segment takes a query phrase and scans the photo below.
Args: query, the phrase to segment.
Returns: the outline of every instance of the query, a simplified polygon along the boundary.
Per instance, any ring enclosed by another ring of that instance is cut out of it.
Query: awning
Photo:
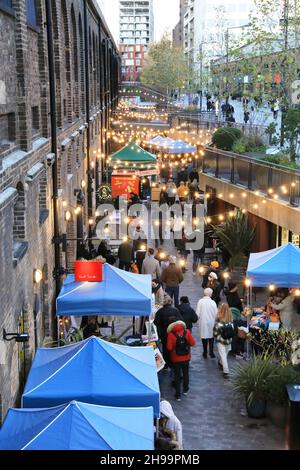
[[[249,260],[247,271],[247,278],[249,278],[254,287],[266,287],[273,283],[277,287],[284,287],[291,288],[300,286],[300,249],[296,247],[291,243],[287,244],[275,249],[263,252],[251,254]]]
[[[143,275],[130,273],[119,269],[105,263],[103,267],[103,282],[90,282],[77,283],[74,279],[74,275],[68,275],[57,299],[57,315],[80,316],[94,315],[133,316],[149,316],[151,312],[152,286],[152,279],[150,275]]]
[[[142,408],[127,408],[105,407],[73,401],[69,404],[47,409],[10,409],[0,432],[0,450],[153,450],[154,446],[153,419],[153,411],[152,407]]]
[[[146,151],[139,146],[135,142],[131,142],[126,146],[121,149],[110,156],[112,162],[116,162],[119,160],[122,162],[151,163],[156,163],[156,156]]]
[[[107,342],[95,337],[91,337],[84,341],[59,348],[39,348],[36,353],[27,381],[22,398],[23,408],[43,408],[65,404],[75,400],[86,403],[108,406],[127,407],[144,407],[153,406],[154,416],[159,417],[159,405],[160,395],[154,351],[153,347],[138,347],[122,346]]]

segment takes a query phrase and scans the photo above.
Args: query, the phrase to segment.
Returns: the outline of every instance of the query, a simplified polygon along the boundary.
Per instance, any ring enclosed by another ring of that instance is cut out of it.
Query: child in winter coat
[[[176,392],[175,397],[177,401],[181,401],[181,372],[183,376],[183,394],[187,395],[189,388],[189,364],[191,357],[190,347],[195,345],[195,340],[190,331],[186,328],[186,324],[182,321],[177,321],[170,324],[167,329],[168,336],[167,337],[167,349],[170,354],[170,358],[174,371],[174,379]]]
[[[231,349],[231,344],[234,333],[234,327],[232,321],[232,313],[227,303],[222,303],[218,309],[216,320],[213,331],[214,337],[216,341],[217,345],[217,349],[219,356],[219,361],[218,363],[219,367],[223,369],[223,374],[224,378],[229,378],[229,370],[227,358],[228,354]]]

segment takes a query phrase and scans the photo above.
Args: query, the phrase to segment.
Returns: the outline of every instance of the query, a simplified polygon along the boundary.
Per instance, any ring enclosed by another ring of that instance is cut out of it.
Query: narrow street
[[[161,391],[161,398],[170,401],[175,413],[182,423],[184,450],[285,450],[285,439],[284,430],[274,426],[268,418],[258,420],[247,417],[246,409],[242,402],[233,396],[230,381],[224,380],[222,375],[217,366],[217,359],[202,359],[202,346],[199,336],[197,324],[193,329],[193,334],[197,342],[192,351],[192,359],[190,369],[190,390],[188,396],[182,396],[181,402],[177,402],[174,398],[174,389],[171,385],[172,378],[169,371],[159,371],[159,379]],[[203,296],[203,290],[201,286],[202,278],[192,276],[191,254],[188,258],[188,270],[185,274],[183,282],[180,287],[180,295],[187,295],[193,308],[196,308],[198,300]],[[117,332],[124,330],[129,323],[128,319],[117,318],[116,323]],[[168,241],[163,245],[169,253],[175,254],[173,243]],[[229,357],[229,365],[232,373],[237,362],[236,359]]]

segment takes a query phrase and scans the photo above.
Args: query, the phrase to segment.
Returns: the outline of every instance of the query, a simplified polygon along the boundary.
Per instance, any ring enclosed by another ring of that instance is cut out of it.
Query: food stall
[[[251,254],[248,262],[246,284],[248,288],[248,296],[249,328],[255,328],[261,331],[276,330],[280,328],[280,313],[273,309],[268,305],[261,308],[252,308],[252,287],[268,288],[271,294],[279,288],[287,288],[294,291],[294,297],[300,294],[299,285],[300,287],[300,249],[295,247],[291,242],[278,248],[263,252]]]
[[[150,183],[147,177],[156,178],[159,173],[158,169],[156,156],[143,149],[134,142],[130,142],[130,143],[110,156],[109,161],[112,171],[111,179],[112,193],[113,197],[122,196],[128,196],[132,192],[138,194],[143,192],[143,182],[148,183],[150,189]]]

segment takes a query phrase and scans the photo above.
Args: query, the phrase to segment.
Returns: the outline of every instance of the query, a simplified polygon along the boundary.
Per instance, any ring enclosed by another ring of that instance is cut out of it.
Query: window
[[[28,24],[32,26],[37,26],[36,4],[35,0],[26,0],[26,4],[27,20]]]
[[[0,0],[0,6],[5,6],[9,8],[12,8],[12,0]]]
[[[39,108],[38,106],[34,106],[33,108],[32,106],[32,129],[33,133],[36,133],[39,129],[40,125],[39,124]]]

